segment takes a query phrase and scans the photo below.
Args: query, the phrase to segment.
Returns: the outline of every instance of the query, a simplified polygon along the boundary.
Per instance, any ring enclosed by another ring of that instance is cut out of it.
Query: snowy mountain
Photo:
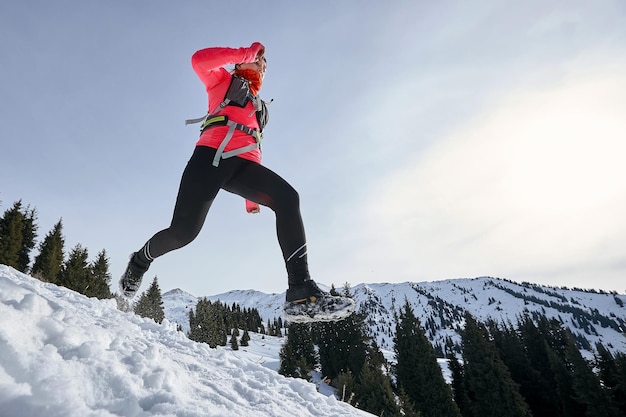
[[[363,416],[370,415],[338,400],[333,396],[318,393],[315,385],[299,379],[285,378],[273,370],[279,365],[275,362],[283,340],[251,334],[250,347],[235,352],[227,348],[210,349],[207,345],[191,341],[168,320],[160,325],[151,320],[117,310],[114,300],[91,299],[67,289],[39,281],[0,264],[0,416],[5,417],[168,416],[188,417],[265,416]],[[172,292],[168,300],[189,301],[182,292]]]
[[[515,323],[522,314],[536,315],[540,314],[560,321],[572,331],[583,348],[590,351],[598,341],[611,350],[626,352],[626,295],[612,294],[576,289],[555,288],[525,283],[521,284],[494,278],[482,277],[473,279],[457,279],[433,282],[386,284],[360,284],[351,289],[357,303],[357,310],[365,314],[373,336],[383,350],[393,350],[393,338],[395,330],[394,314],[404,305],[405,299],[410,302],[434,346],[439,349],[444,347],[447,337],[456,343],[460,343],[459,331],[464,325],[464,313],[468,311],[481,322],[491,318],[499,322]],[[285,294],[269,294],[248,290],[244,291],[234,291],[206,297],[212,301],[218,300],[229,305],[236,303],[242,307],[258,309],[264,321],[279,317]],[[180,324],[188,331],[188,313],[197,301],[195,297],[178,289],[163,294],[166,317]]]

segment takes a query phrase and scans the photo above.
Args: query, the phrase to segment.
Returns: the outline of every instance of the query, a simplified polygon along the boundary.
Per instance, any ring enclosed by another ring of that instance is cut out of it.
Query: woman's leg
[[[126,270],[120,281],[120,288],[123,294],[130,297],[137,292],[141,284],[142,278],[154,259],[168,252],[186,245],[192,241],[198,234],[204,222],[209,209],[217,193],[222,185],[232,174],[240,164],[220,164],[219,169],[212,166],[215,149],[197,146],[185,169],[182,177],[171,223],[169,227],[157,233],[145,243],[143,247],[132,255]]]
[[[297,285],[310,278],[307,263],[307,253],[305,232],[299,206],[299,196],[296,190],[280,176],[269,169],[259,164],[246,161],[245,165],[229,180],[221,187],[228,191],[270,208],[276,213],[276,227],[279,244],[286,264],[290,285]]]
[[[182,247],[193,241],[199,233],[203,225],[209,210],[218,192],[224,183],[238,169],[237,161],[223,161],[218,168],[212,166],[215,149],[197,146],[183,173],[170,226],[151,237],[138,254],[148,262],[171,251]]]

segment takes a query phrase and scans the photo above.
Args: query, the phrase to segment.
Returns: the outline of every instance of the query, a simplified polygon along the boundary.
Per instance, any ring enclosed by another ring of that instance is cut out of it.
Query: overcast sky
[[[0,7],[0,213],[20,199],[38,210],[39,242],[62,217],[67,253],[78,243],[87,248],[92,260],[101,249],[108,251],[115,287],[131,253],[170,222],[181,174],[197,140],[198,128],[184,125],[184,120],[206,113],[206,92],[189,64],[195,50],[212,46],[241,47],[259,41],[265,45],[268,68],[261,96],[273,100],[264,141],[264,164],[286,178],[300,193],[312,277],[324,284],[418,281],[487,276],[551,285],[626,291],[626,4],[623,0],[563,1],[316,1],[83,1],[4,1]],[[282,293],[286,287],[286,273],[276,238],[273,212],[265,207],[259,215],[246,214],[242,198],[221,192],[200,235],[191,245],[155,260],[146,279],[158,276],[162,291],[179,287],[200,297],[240,288]]]

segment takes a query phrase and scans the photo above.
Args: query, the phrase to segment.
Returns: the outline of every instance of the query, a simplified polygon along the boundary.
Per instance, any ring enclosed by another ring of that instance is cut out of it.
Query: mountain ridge
[[[362,283],[349,288],[357,303],[357,311],[364,314],[371,334],[382,349],[393,350],[393,338],[395,331],[395,315],[404,304],[405,299],[409,301],[437,352],[441,356],[446,343],[460,344],[459,331],[464,327],[464,313],[468,312],[481,321],[492,319],[498,322],[516,324],[518,318],[526,314],[535,318],[541,315],[558,320],[573,333],[581,349],[591,353],[597,343],[601,343],[610,350],[626,352],[626,295],[601,291],[552,287],[525,282],[519,283],[504,279],[489,277],[477,277],[425,282],[379,283]],[[256,308],[265,322],[281,316],[284,294],[268,294],[254,290],[234,290],[205,297],[212,301],[220,301],[228,305],[238,304],[243,308]],[[179,323],[185,332],[189,330],[188,314],[199,298],[180,289],[174,289],[163,294],[164,307],[169,320]]]

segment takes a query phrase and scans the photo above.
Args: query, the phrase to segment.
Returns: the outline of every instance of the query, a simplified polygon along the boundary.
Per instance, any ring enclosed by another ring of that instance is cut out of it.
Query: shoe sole
[[[320,298],[318,303],[307,303],[285,302],[283,310],[283,315],[286,320],[296,323],[317,322],[330,322],[343,320],[350,316],[355,311],[355,304],[353,299],[342,297],[330,297]]]
[[[291,303],[297,304],[306,303],[313,303],[317,301],[317,297],[313,296],[310,296],[310,297],[299,299],[288,301],[286,302]]]

